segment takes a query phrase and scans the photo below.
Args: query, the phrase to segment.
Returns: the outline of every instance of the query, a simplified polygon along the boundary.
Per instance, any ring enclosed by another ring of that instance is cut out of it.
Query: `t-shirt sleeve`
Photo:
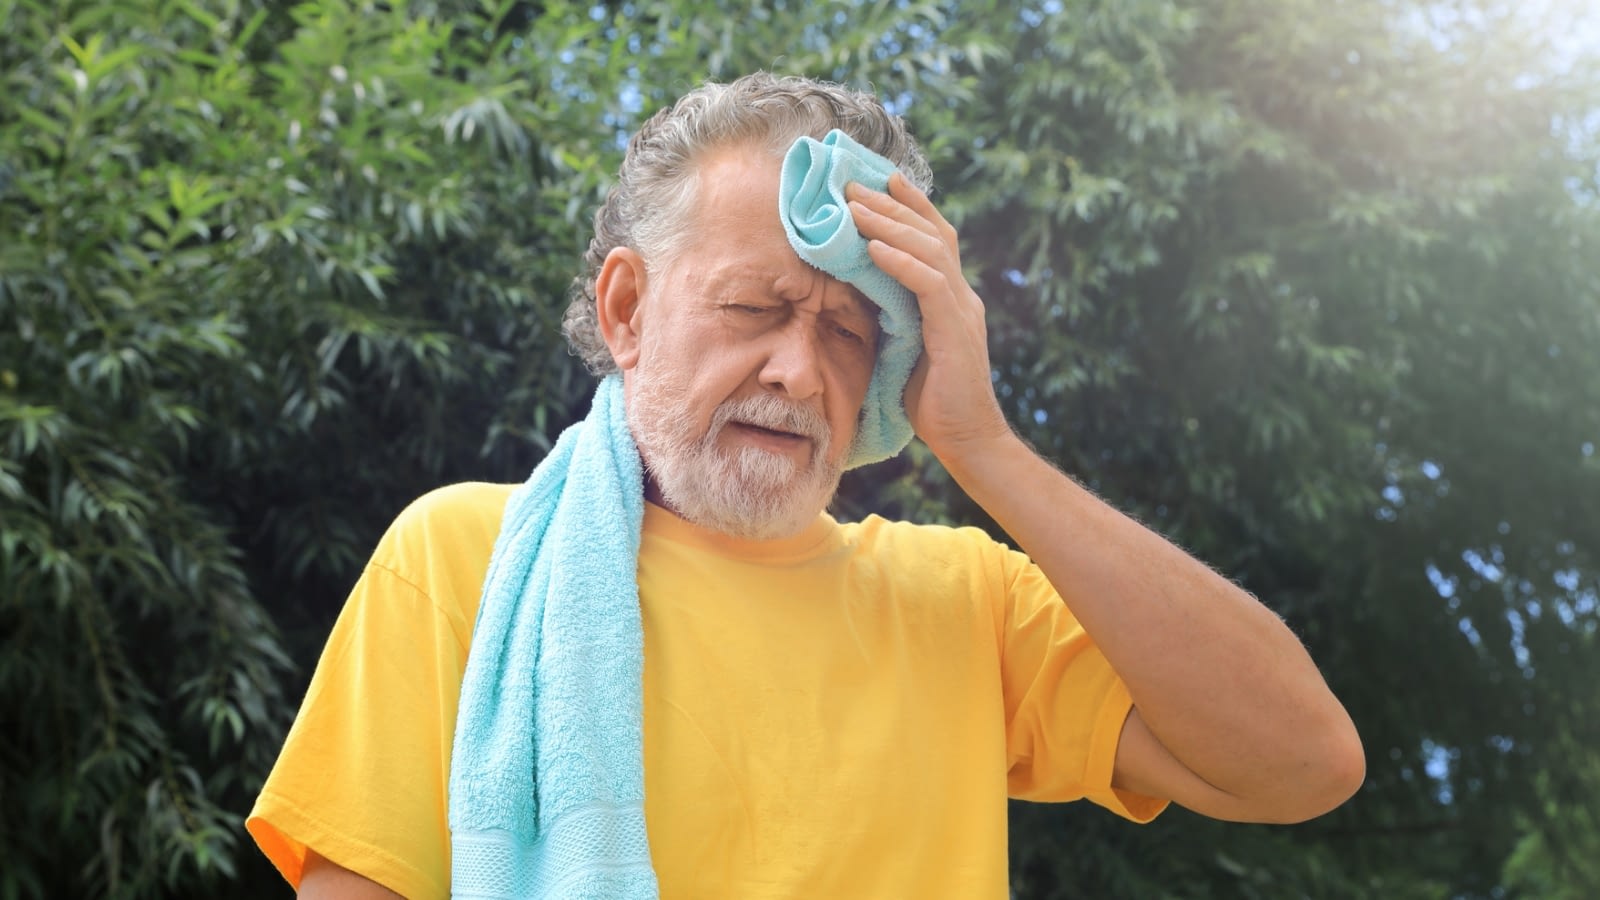
[[[291,885],[298,887],[308,846],[337,864],[365,876],[409,898],[448,896],[448,846],[445,796],[452,729],[441,731],[434,722],[453,722],[465,649],[426,596],[390,570],[370,564],[354,590],[330,637],[294,726],[246,824],[251,834]]]
[[[416,502],[392,525],[351,593],[331,633],[286,743],[246,822],[247,830],[292,886],[299,887],[308,846],[327,859],[410,898],[445,898],[449,892],[449,845],[446,795],[459,687],[470,643],[470,625],[493,531],[503,495],[471,494],[458,487],[453,499],[448,488]],[[485,515],[439,516],[439,507],[463,500],[489,499]],[[471,593],[470,602],[455,594]]]
[[[1008,550],[1002,631],[1002,674],[1006,711],[1009,793],[1015,798],[1038,801],[1065,801],[1085,798],[1130,820],[1147,823],[1165,808],[1168,801],[1113,788],[1111,782],[1121,730],[1133,705],[1128,689],[1036,565],[1022,555]]]

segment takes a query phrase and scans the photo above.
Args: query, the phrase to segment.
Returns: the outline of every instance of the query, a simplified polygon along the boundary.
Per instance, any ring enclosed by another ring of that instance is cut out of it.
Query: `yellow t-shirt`
[[[653,505],[646,510],[638,570],[644,633],[644,740],[647,831],[663,900],[813,898],[1006,898],[1006,797],[1063,801],[1086,797],[1132,820],[1149,821],[1166,803],[1110,788],[1117,738],[1132,703],[1125,688],[1035,565],[978,531],[869,520],[841,526],[825,515],[795,539],[756,544],[708,533]],[[432,492],[408,507],[384,536],[336,624],[279,759],[246,825],[290,883],[298,886],[307,847],[412,899],[449,896],[446,788],[458,697],[483,580],[510,485],[462,484]]]

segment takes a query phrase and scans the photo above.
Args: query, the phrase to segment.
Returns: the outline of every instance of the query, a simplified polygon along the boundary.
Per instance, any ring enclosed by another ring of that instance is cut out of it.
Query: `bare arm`
[[[1363,779],[1363,755],[1353,724],[1294,635],[1271,610],[1165,540],[1097,499],[1013,438],[948,463],[955,478],[1034,559],[1127,684],[1136,704],[1122,731],[1114,773],[1115,785],[1143,794],[1168,797],[1193,810],[1223,819],[1279,822],[1300,821],[1325,812],[1348,799]]]
[[[875,262],[916,294],[923,316],[924,356],[906,392],[906,407],[916,431],[965,489],[1037,563],[1124,680],[1134,700],[1115,759],[1115,786],[1171,800],[1217,818],[1273,822],[1299,821],[1329,810],[1349,797],[1364,778],[1364,757],[1353,724],[1294,635],[1269,609],[1170,543],[1102,502],[1030,450],[1006,425],[990,382],[983,304],[961,275],[956,232],[923,195],[897,174],[887,195],[851,186],[852,211]]]
[[[308,848],[305,863],[297,896],[301,900],[402,900],[401,895],[367,878],[330,861]]]

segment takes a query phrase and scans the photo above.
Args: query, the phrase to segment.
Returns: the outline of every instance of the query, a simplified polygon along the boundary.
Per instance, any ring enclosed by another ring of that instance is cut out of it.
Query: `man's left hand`
[[[947,464],[969,453],[981,453],[995,441],[1013,438],[992,388],[983,302],[966,281],[961,268],[957,233],[923,192],[897,172],[890,179],[887,193],[873,191],[853,182],[845,192],[858,230],[869,240],[868,253],[878,267],[909,289],[917,298],[922,316],[923,352],[905,392],[905,409],[916,433]]]

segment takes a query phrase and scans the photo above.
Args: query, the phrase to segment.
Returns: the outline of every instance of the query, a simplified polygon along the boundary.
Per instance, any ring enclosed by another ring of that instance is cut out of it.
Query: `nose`
[[[822,349],[818,344],[818,337],[809,316],[795,315],[771,336],[773,343],[759,376],[763,385],[781,390],[794,400],[806,400],[821,394],[824,386],[821,355]]]

